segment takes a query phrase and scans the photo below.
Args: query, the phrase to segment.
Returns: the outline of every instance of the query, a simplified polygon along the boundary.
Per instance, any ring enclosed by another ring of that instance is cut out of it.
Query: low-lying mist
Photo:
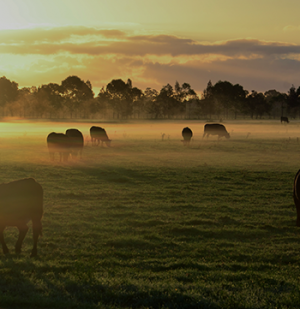
[[[227,121],[222,123],[232,137],[228,140],[224,138],[218,139],[216,135],[203,139],[204,121],[181,121],[109,122],[32,122],[20,121],[0,123],[0,156],[2,164],[12,162],[53,165],[92,165],[137,167],[143,165],[181,167],[179,166],[229,167],[259,169],[287,169],[296,170],[300,165],[300,123],[296,121],[286,125],[282,124],[278,121]],[[82,132],[85,141],[85,145],[82,159],[76,158],[70,158],[68,162],[61,163],[57,154],[54,161],[50,161],[46,141],[47,135],[52,132],[63,133],[70,128],[76,128]],[[89,130],[92,125],[101,126],[106,130],[108,136],[112,141],[111,148],[91,145]],[[183,146],[181,132],[184,127],[189,127],[193,132],[193,137],[189,146]]]

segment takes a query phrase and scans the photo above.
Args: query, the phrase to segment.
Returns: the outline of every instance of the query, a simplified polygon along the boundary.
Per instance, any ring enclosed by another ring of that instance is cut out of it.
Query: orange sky
[[[131,79],[134,85],[144,90],[147,86],[160,90],[163,85],[188,82],[199,93],[204,89],[210,79],[215,83],[219,80],[227,80],[234,84],[238,83],[248,90],[266,91],[272,89],[286,92],[293,85],[300,86],[300,24],[298,16],[300,9],[300,1],[256,0],[251,1],[223,0],[188,0],[184,1],[154,0],[148,3],[138,0],[113,0],[109,1],[95,0],[78,1],[62,0],[43,1],[37,0],[2,0],[0,14],[0,75],[18,83],[20,87],[27,86],[38,86],[52,82],[59,83],[69,75],[76,75],[85,80],[91,80],[96,96],[100,88],[116,78]]]

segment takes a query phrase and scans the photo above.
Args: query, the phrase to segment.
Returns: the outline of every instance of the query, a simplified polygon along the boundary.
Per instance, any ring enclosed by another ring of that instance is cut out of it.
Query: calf
[[[289,123],[288,117],[283,117],[282,115],[281,120],[281,124],[282,122]]]
[[[6,226],[16,226],[19,231],[19,236],[15,246],[15,251],[18,255],[21,251],[21,247],[28,230],[27,222],[32,221],[33,237],[33,248],[31,253],[31,257],[37,256],[37,244],[39,235],[42,235],[42,225],[41,221],[43,214],[43,190],[40,184],[31,178],[24,179],[15,181],[8,183],[0,184],[0,242],[2,245],[3,253],[8,255],[9,251],[5,242],[3,233]]]

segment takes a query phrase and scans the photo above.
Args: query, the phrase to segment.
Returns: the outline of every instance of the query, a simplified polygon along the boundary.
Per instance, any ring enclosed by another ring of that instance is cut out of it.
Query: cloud
[[[283,29],[285,32],[296,31],[300,31],[300,26],[299,26],[288,25],[283,28]]]
[[[23,35],[16,33],[18,30],[2,31],[0,31],[0,53],[21,54],[35,54],[48,55],[66,52],[72,54],[98,55],[103,54],[115,54],[127,56],[143,56],[152,55],[161,56],[170,55],[171,57],[188,56],[195,56],[211,54],[220,55],[230,57],[247,57],[271,55],[279,55],[300,54],[300,45],[288,44],[276,42],[268,42],[252,39],[241,39],[219,42],[212,44],[198,42],[190,39],[183,39],[178,37],[167,35],[160,35],[130,36],[121,31],[115,30],[97,30],[93,28],[77,27],[68,27],[49,30],[35,30],[33,35],[27,30],[21,31]],[[9,31],[12,31],[14,35],[8,36]]]
[[[47,28],[36,28],[32,29],[28,28],[24,29],[4,30],[0,30],[0,39],[1,45],[8,45],[12,44],[17,45],[26,45],[46,43],[50,43],[55,44],[74,39],[75,38],[79,39],[79,37],[88,39],[90,36],[115,39],[117,38],[119,39],[127,35],[123,31],[112,29],[97,29],[89,27],[77,26],[71,26],[67,27]]]
[[[99,89],[115,78],[132,79],[135,85],[143,89],[147,87],[159,88],[168,83],[173,83],[177,80],[190,83],[197,91],[202,91],[210,79],[214,82],[225,80],[243,85],[246,89],[264,91],[275,88],[280,91],[287,91],[289,85],[297,83],[300,69],[300,45],[266,41],[248,38],[208,43],[166,34],[154,35],[139,35],[114,29],[98,29],[90,27],[60,27],[62,28],[7,30],[0,31],[0,58],[11,59],[9,65],[0,65],[0,75],[6,75],[21,85],[28,86],[28,81],[37,86],[45,83],[54,82],[59,83],[69,75],[77,75],[85,80],[89,79],[94,87]]]

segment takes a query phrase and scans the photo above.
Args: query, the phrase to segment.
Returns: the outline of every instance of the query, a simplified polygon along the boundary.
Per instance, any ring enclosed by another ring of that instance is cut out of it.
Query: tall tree
[[[158,91],[149,87],[144,91],[144,100],[145,104],[144,105],[147,113],[148,113],[153,117],[156,119],[162,116],[162,111],[161,106],[158,101],[157,98],[159,93],[158,92]]]
[[[49,106],[48,105],[48,109],[50,116],[51,119],[54,115],[54,117],[58,117],[59,114],[63,107],[63,96],[62,98],[63,91],[62,86],[54,83],[49,83],[38,88],[36,95],[38,97],[39,101],[47,101]]]
[[[253,119],[254,115],[256,118],[260,118],[265,114],[269,114],[271,110],[271,106],[270,102],[267,101],[264,95],[253,90],[247,97],[245,101],[246,112],[250,114],[251,118]]]
[[[4,76],[0,78],[0,105],[2,108],[6,106],[5,105],[10,103],[16,100],[18,96],[18,84],[15,82],[11,81]]]
[[[219,81],[214,85],[212,90],[214,99],[218,101],[221,106],[225,109],[227,118],[230,110],[234,112],[236,118],[238,112],[240,111],[243,103],[245,99],[247,93],[243,88],[242,86],[238,84],[234,85],[227,81]]]
[[[164,117],[170,118],[170,117],[175,115],[178,111],[180,108],[180,102],[176,100],[174,90],[173,92],[173,88],[170,84],[166,84],[168,85],[163,86],[158,96],[157,95],[157,100],[161,107],[161,111]]]
[[[273,113],[273,117],[285,116],[287,113],[287,94],[285,93],[281,93],[273,89],[274,90],[269,90],[264,93],[265,98],[267,102],[271,105],[272,113]]]
[[[81,104],[86,101],[93,99],[94,95],[93,91],[92,90],[91,84],[89,81],[85,82],[78,77],[76,76],[69,76],[64,80],[62,81],[61,86],[62,96],[64,99],[64,104],[70,113],[72,119],[74,113],[76,113],[80,107],[80,103]]]
[[[296,89],[293,84],[292,86],[289,90],[287,96],[287,100],[288,112],[294,116],[295,119],[296,115],[298,115],[299,117],[300,105],[300,86],[296,91]]]
[[[140,99],[143,94],[141,90],[135,87],[132,87],[132,82],[129,78],[126,83],[120,79],[112,80],[106,87],[106,94],[109,99],[109,103],[117,115],[117,117],[127,118],[131,116],[133,112],[134,106]]]
[[[205,90],[204,88],[202,97],[199,103],[199,113],[203,114],[205,116],[209,116],[210,120],[215,112],[215,101],[213,95],[213,86],[211,81],[210,79]]]

